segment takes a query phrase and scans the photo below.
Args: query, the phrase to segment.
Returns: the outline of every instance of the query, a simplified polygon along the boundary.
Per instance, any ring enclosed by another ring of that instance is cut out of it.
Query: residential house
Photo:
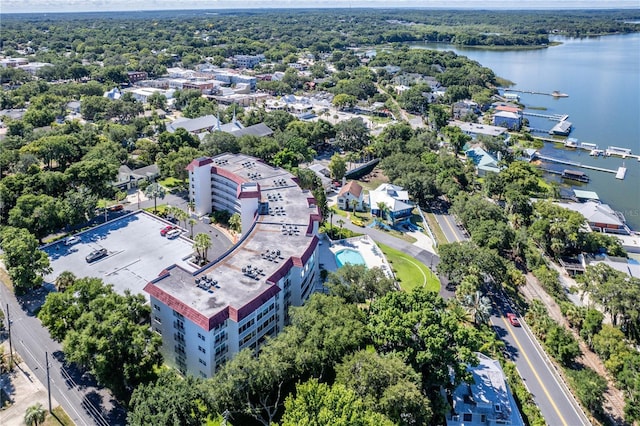
[[[341,188],[337,196],[337,203],[339,208],[343,210],[353,210],[353,202],[357,203],[355,209],[359,211],[363,210],[363,189],[361,185],[356,181],[350,181]]]
[[[470,136],[475,140],[479,135],[490,136],[502,136],[506,139],[508,136],[507,130],[503,127],[494,126],[490,125],[466,122],[455,120],[448,122],[448,125],[460,128],[462,132]]]
[[[475,366],[468,366],[467,370],[472,374],[471,382],[460,384],[447,399],[450,405],[451,409],[445,416],[447,426],[492,426],[496,425],[513,426],[524,426],[524,422],[516,404],[499,361],[490,358],[481,353],[477,353],[479,364]]]
[[[330,177],[330,173],[329,169],[320,163],[316,163],[308,167],[320,180],[323,188],[325,192],[329,192],[332,188],[332,181]]]
[[[142,181],[153,181],[160,176],[160,172],[159,167],[155,164],[132,170],[128,166],[124,165],[120,166],[117,179],[115,186],[122,190],[126,190],[138,187]]]
[[[196,135],[213,131],[220,126],[219,120],[213,115],[205,115],[207,116],[198,117],[193,119],[185,118],[180,118],[172,122],[167,125],[167,132],[174,133],[179,128],[184,128],[188,132]]]
[[[493,116],[493,123],[495,126],[504,127],[510,130],[519,130],[522,126],[522,115],[515,112],[505,111],[497,111]]]
[[[148,79],[148,73],[144,71],[128,71],[127,73],[128,79],[131,84],[134,84],[139,81]]]
[[[608,205],[595,200],[590,200],[583,203],[569,203],[561,202],[555,203],[559,206],[580,213],[585,219],[588,225],[590,231],[612,234],[631,235],[631,230],[626,226],[626,221],[622,213],[615,211]]]
[[[481,177],[486,175],[489,173],[499,173],[501,169],[498,164],[498,160],[479,146],[476,146],[466,151],[466,155],[468,159],[472,161],[476,167],[477,176]]]
[[[401,187],[393,184],[386,183],[381,185],[374,190],[369,192],[369,203],[372,215],[377,216],[381,216],[384,212],[381,208],[382,204],[386,205],[384,213],[387,220],[396,223],[409,217],[414,207],[409,201],[409,197],[408,192]]]
[[[480,114],[480,110],[479,105],[475,102],[471,100],[464,100],[454,103],[453,108],[453,113],[454,119],[461,119],[469,114],[476,114],[476,115]]]

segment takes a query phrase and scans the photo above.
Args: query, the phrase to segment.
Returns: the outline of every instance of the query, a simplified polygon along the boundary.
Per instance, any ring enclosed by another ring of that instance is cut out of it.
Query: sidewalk
[[[29,368],[26,363],[22,362],[18,363],[12,372],[3,374],[0,378],[0,386],[10,398],[12,402],[8,407],[0,412],[0,425],[5,426],[24,426],[24,416],[27,408],[37,403],[41,403],[44,409],[48,411],[48,401],[46,388],[37,378]],[[5,354],[9,354],[9,345],[7,340],[1,344],[4,348]],[[52,407],[57,407],[58,403],[52,398]],[[14,353],[14,357],[18,355]]]

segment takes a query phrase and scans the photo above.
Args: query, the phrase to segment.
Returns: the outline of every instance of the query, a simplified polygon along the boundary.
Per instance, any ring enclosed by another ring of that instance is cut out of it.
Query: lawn
[[[428,267],[409,255],[382,244],[377,243],[389,261],[399,283],[401,287],[404,291],[411,291],[418,286],[422,286],[430,291],[439,292],[440,288],[440,282],[436,275],[432,273]]]
[[[67,426],[73,426],[74,422],[71,419],[62,408],[61,405],[57,407],[53,408],[53,415],[47,413],[45,421],[41,426],[60,426],[58,425]]]

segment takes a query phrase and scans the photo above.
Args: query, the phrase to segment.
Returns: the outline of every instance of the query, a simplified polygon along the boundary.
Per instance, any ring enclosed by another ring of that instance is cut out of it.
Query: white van
[[[166,235],[167,238],[170,239],[176,238],[181,235],[181,230],[179,229],[171,229]]]

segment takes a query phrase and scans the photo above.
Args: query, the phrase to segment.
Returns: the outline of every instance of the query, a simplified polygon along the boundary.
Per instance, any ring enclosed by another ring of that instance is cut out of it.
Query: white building
[[[446,426],[492,426],[496,425],[515,426],[524,426],[524,422],[507,383],[505,375],[498,361],[487,357],[481,353],[477,353],[479,364],[474,367],[469,365],[468,369],[472,375],[472,382],[459,385],[454,391],[449,402],[452,406],[450,411],[446,415]]]
[[[317,231],[321,217],[311,192],[299,188],[295,177],[285,170],[268,166],[258,159],[244,155],[223,154],[213,158],[202,157],[194,160],[188,167],[190,183],[190,196],[199,215],[222,209],[240,214],[242,219],[242,237],[232,248],[219,258],[193,273],[178,266],[167,268],[160,276],[145,287],[150,296],[153,329],[162,335],[162,350],[166,363],[186,373],[210,378],[225,361],[244,348],[257,349],[267,337],[277,335],[288,321],[288,307],[301,305],[320,284],[319,280]]]

